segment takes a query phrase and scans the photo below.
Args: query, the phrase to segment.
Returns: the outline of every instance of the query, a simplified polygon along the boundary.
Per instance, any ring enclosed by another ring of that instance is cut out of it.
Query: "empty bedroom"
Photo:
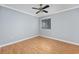
[[[79,4],[0,4],[0,54],[79,54]]]

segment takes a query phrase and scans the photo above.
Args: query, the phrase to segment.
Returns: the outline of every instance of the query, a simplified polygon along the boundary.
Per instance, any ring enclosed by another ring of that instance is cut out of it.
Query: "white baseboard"
[[[39,36],[52,39],[55,40],[57,40],[63,42],[70,44],[71,44],[79,46],[79,43],[75,43],[73,42],[60,39],[56,38],[50,37],[43,35],[36,35],[34,36],[33,36],[26,38],[13,42],[8,43],[0,46],[0,48],[3,47],[10,45],[15,44],[19,42],[21,42],[25,40],[26,40]]]
[[[60,39],[56,38],[50,37],[43,35],[39,35],[42,37],[49,38],[55,40],[57,40],[63,42],[70,44],[76,45],[79,46],[79,43],[75,43],[70,41]]]
[[[26,38],[19,40],[12,42],[1,45],[0,44],[0,48],[10,45],[15,44],[19,42],[21,42],[25,40],[27,40],[38,36],[40,35],[37,35],[33,36]]]

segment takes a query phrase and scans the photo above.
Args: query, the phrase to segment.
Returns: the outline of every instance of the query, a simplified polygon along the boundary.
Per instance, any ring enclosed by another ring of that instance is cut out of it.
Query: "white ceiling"
[[[52,14],[60,11],[74,7],[75,7],[79,6],[78,4],[50,4],[49,3],[50,7],[46,9],[44,9],[48,11],[47,15],[46,13],[44,13],[34,14],[38,11],[31,8],[34,7],[35,7],[39,8],[39,4],[4,4],[7,6],[18,10],[26,13],[34,16],[40,17]],[[44,3],[43,7],[45,5]]]

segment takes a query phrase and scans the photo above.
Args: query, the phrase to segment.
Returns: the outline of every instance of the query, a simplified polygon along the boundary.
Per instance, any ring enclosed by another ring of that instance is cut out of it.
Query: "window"
[[[51,19],[49,18],[47,19],[43,19],[42,22],[42,29],[51,29]]]

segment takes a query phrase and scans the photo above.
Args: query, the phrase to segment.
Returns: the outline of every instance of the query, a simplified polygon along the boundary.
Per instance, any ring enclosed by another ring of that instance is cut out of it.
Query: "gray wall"
[[[0,7],[0,45],[6,44],[7,43],[12,42],[26,38],[33,36],[38,35],[39,31],[38,32],[39,27],[38,29],[39,26],[38,23],[39,25],[38,21],[39,22],[37,18],[30,15],[24,14],[10,9],[2,7]]]
[[[68,11],[60,13],[59,13],[46,17],[41,18],[40,21],[45,18],[51,18],[52,22],[51,21],[52,25],[51,23],[52,29],[50,30],[41,29],[41,21],[40,24],[40,35],[44,35],[50,37],[52,37],[62,39],[68,41],[75,42],[79,43],[79,9],[76,9]]]

